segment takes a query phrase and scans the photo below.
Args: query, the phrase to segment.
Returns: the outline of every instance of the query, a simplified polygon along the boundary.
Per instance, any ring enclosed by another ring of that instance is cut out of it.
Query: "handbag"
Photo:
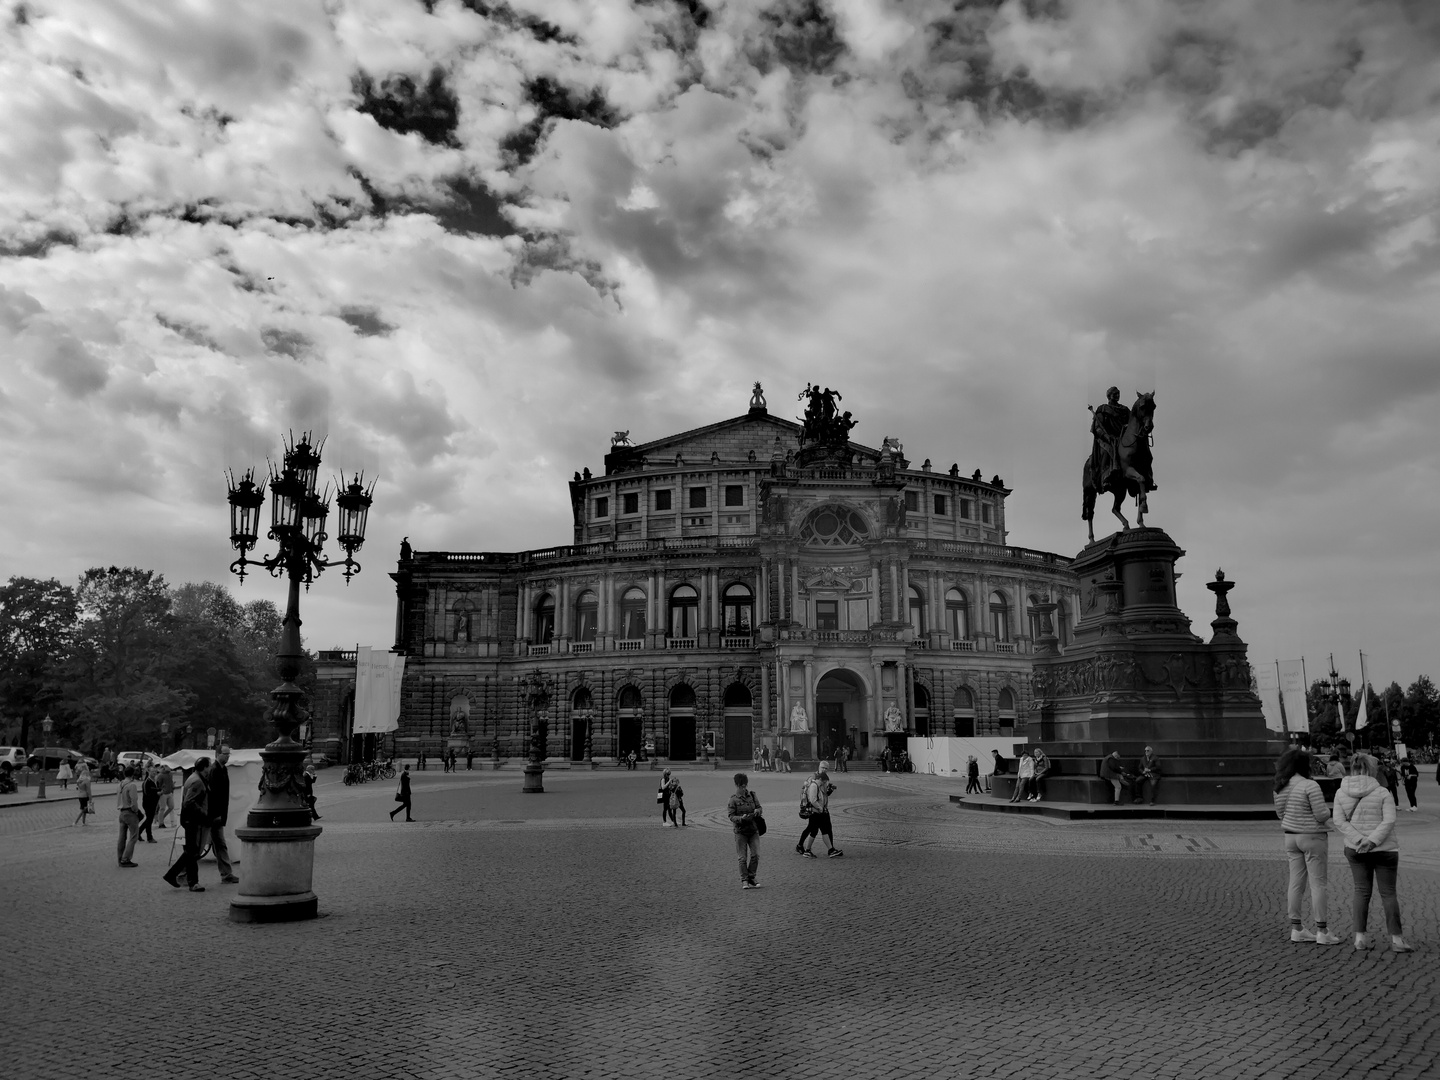
[[[756,835],[761,836],[765,835],[767,828],[766,822],[763,815],[758,814],[754,819],[756,830]]]

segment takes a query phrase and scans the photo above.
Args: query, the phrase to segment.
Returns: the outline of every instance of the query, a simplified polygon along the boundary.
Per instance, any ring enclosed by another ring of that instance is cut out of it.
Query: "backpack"
[[[802,790],[799,811],[799,817],[803,819],[808,819],[817,811],[809,796],[808,790],[811,780],[807,779],[802,785]]]

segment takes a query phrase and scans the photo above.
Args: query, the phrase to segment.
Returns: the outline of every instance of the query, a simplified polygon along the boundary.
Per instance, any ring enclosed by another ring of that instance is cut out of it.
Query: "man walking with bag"
[[[128,868],[138,866],[133,860],[134,849],[139,838],[140,829],[141,797],[135,775],[135,766],[125,768],[124,777],[117,793],[117,807],[119,819],[119,839],[117,845],[118,866]]]
[[[828,809],[828,800],[835,787],[830,781],[826,767],[822,763],[812,777],[808,779],[802,789],[801,816],[808,817],[808,824],[796,847],[797,853],[807,858],[817,858],[812,849],[815,837],[821,833],[827,839],[828,857],[834,858],[843,856],[843,852],[836,848],[833,841],[833,829]]]
[[[196,761],[194,770],[185,783],[182,792],[180,823],[184,831],[184,846],[181,856],[164,875],[164,879],[175,888],[180,888],[179,876],[185,875],[190,892],[206,891],[198,882],[198,864],[201,836],[209,821],[208,792],[205,779],[210,765],[210,759],[202,757]]]
[[[736,772],[734,779],[736,789],[727,806],[727,814],[733,826],[736,849],[743,889],[756,889],[761,887],[756,880],[759,861],[758,839],[764,827],[762,809],[757,798],[748,790],[748,775]]]
[[[390,812],[391,821],[402,809],[405,813],[405,821],[413,821],[411,814],[411,786],[410,767],[407,763],[403,769],[399,782],[396,798],[400,805]]]
[[[228,770],[229,746],[221,746],[217,752],[215,761],[208,773],[209,830],[212,850],[215,856],[222,883],[238,883],[239,879],[234,875],[228,852],[224,829],[228,819],[229,785]]]

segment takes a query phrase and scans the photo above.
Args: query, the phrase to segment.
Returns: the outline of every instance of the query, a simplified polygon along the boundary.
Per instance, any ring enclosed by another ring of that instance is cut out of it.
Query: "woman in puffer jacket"
[[[1366,928],[1373,886],[1377,879],[1393,952],[1415,951],[1404,941],[1397,892],[1398,862],[1398,840],[1395,833],[1396,807],[1390,792],[1376,780],[1377,762],[1371,755],[1357,754],[1352,758],[1351,775],[1343,779],[1334,801],[1334,821],[1344,839],[1345,853],[1354,881],[1353,915],[1355,928],[1354,949],[1363,950],[1372,948],[1372,938]]]

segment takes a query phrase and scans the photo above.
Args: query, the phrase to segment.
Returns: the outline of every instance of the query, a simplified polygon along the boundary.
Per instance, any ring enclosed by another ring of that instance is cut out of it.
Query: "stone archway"
[[[870,715],[870,690],[862,675],[845,667],[836,667],[825,671],[815,685],[816,714],[815,723],[817,754],[832,758],[835,746],[844,743],[857,756],[861,756],[861,733],[868,729],[868,719]]]

